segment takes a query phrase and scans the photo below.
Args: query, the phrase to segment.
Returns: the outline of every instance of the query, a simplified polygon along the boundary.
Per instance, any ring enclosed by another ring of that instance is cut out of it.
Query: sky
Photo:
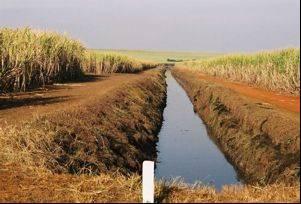
[[[37,29],[56,31],[62,33],[66,33],[72,37],[81,40],[88,48],[115,49],[152,50],[223,52],[244,52],[291,47],[299,47],[300,41],[300,0],[294,0],[0,0],[0,27],[10,27],[14,28],[27,26]]]

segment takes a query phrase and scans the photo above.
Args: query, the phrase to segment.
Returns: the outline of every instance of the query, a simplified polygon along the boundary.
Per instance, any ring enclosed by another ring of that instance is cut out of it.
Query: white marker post
[[[152,161],[145,161],[143,162],[142,177],[142,183],[143,199],[143,203],[154,203],[154,162]]]

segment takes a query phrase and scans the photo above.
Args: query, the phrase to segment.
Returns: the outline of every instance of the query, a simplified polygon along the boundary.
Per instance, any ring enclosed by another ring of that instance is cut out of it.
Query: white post
[[[143,199],[143,203],[154,203],[154,162],[152,161],[145,161],[143,162],[142,175],[142,183]]]

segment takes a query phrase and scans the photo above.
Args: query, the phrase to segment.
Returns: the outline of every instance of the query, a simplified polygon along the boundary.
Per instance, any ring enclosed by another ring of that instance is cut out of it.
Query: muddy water
[[[211,139],[209,137],[205,126],[200,118],[194,113],[192,104],[182,87],[178,84],[169,71],[166,72],[167,92],[167,105],[164,111],[164,121],[159,136],[159,141],[157,145],[158,153],[158,162],[156,165],[156,175],[157,179],[163,178],[167,180],[171,178],[180,177],[187,183],[191,184],[199,181],[205,184],[213,185],[220,190],[221,185],[239,183],[234,169]]]

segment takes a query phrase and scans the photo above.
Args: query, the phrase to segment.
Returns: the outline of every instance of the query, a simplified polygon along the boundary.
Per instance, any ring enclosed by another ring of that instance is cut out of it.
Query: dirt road
[[[59,84],[48,86],[44,89],[34,91],[30,92],[7,95],[0,95],[0,127],[9,124],[16,124],[21,121],[29,119],[37,115],[47,113],[56,110],[66,109],[81,103],[88,103],[92,99],[111,91],[117,87],[121,87],[125,84],[130,83],[141,77],[144,73],[138,74],[118,74],[98,76],[88,76],[84,82],[78,83],[73,83]]]
[[[277,107],[284,110],[295,113],[300,113],[300,96],[290,96],[279,93],[273,91],[269,91],[254,87],[252,87],[242,83],[228,81],[220,78],[213,77],[206,75],[202,74],[198,74],[198,77],[201,79],[223,85],[223,86],[231,89],[243,95],[253,99],[268,103]]]

